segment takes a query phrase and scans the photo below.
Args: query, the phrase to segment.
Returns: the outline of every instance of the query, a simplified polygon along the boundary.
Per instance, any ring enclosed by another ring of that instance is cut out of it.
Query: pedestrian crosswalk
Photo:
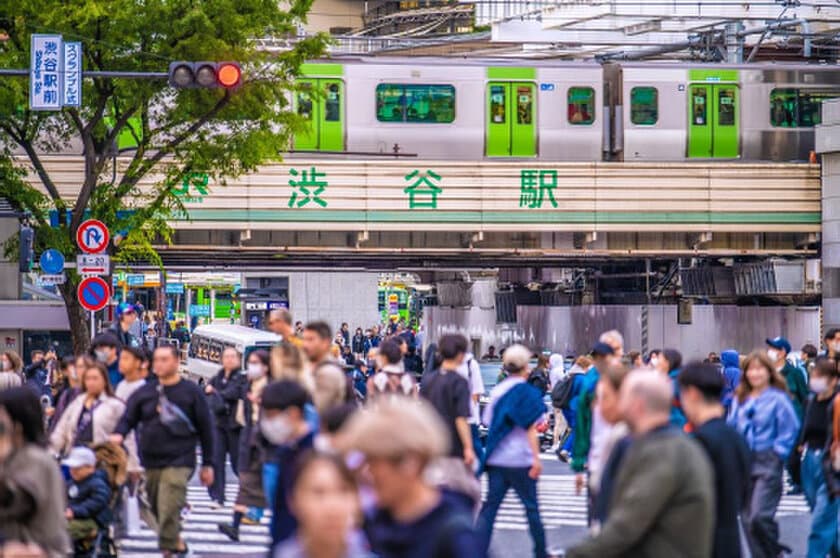
[[[217,554],[258,556],[265,554],[270,542],[268,528],[269,518],[263,518],[261,525],[242,525],[240,529],[240,542],[234,542],[218,531],[217,524],[231,521],[232,511],[231,507],[236,497],[238,486],[233,477],[226,490],[226,506],[221,509],[213,509],[206,488],[196,485],[188,487],[189,510],[185,512],[183,536],[194,553],[201,556]],[[585,494],[576,495],[574,475],[565,474],[543,474],[540,478],[538,489],[541,516],[547,530],[554,528],[585,528],[587,524],[587,504]],[[497,516],[495,531],[526,531],[528,527],[524,509],[512,489],[506,496]],[[120,557],[135,558],[157,556],[157,538],[154,532],[143,526],[140,534],[119,541]],[[808,506],[803,496],[785,494],[782,499],[776,517],[784,517],[809,514]],[[486,493],[486,476],[482,481],[482,491]]]

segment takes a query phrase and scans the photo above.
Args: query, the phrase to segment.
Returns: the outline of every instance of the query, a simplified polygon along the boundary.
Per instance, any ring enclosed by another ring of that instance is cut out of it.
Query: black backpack
[[[567,407],[573,395],[574,382],[577,374],[570,374],[564,379],[556,383],[553,387],[551,393],[552,404],[554,408],[562,409]]]
[[[538,368],[532,371],[527,381],[528,383],[539,390],[544,395],[548,390],[548,385],[549,383],[548,378],[544,370]]]

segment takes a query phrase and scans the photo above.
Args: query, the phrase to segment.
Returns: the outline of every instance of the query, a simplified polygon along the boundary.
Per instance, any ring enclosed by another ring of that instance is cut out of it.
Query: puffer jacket
[[[111,493],[106,472],[98,468],[94,473],[78,483],[74,481],[70,485],[68,491],[68,507],[73,513],[73,519],[93,519],[101,527],[105,527],[112,521],[112,515],[110,507]]]
[[[76,436],[76,431],[85,401],[86,396],[83,392],[70,403],[50,436],[50,448],[59,455],[66,455],[72,449]],[[93,445],[99,444],[108,441],[109,436],[115,431],[116,427],[125,411],[125,404],[117,398],[103,393],[99,398],[93,413]]]
[[[741,371],[739,364],[739,353],[733,349],[728,349],[721,352],[721,364],[723,368],[724,385],[724,389],[721,397],[721,401],[727,410],[730,408],[734,393],[740,381]]]

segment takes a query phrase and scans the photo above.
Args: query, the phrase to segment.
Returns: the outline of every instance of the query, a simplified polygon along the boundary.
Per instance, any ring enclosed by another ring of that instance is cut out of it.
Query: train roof
[[[538,60],[483,57],[435,57],[427,56],[417,57],[401,56],[387,57],[355,56],[349,55],[323,59],[318,59],[307,61],[312,64],[390,65],[415,66],[429,65],[436,66],[463,66],[478,67],[489,66],[567,68],[590,68],[603,65],[614,65],[631,68],[660,68],[665,69],[692,68],[758,70],[776,69],[838,72],[840,64],[812,63],[763,62],[747,64],[737,64],[673,61],[634,61],[630,62],[612,61],[602,63],[595,61]]]

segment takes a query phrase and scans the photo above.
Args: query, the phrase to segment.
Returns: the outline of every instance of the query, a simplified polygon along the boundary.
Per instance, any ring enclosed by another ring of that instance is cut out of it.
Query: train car
[[[522,159],[583,162],[607,160],[668,161],[700,160],[807,161],[814,142],[813,126],[819,123],[821,100],[840,95],[840,72],[835,66],[813,65],[761,64],[739,66],[666,63],[599,64],[594,62],[525,61],[436,58],[357,58],[310,62],[303,66],[303,89],[293,99],[298,114],[311,121],[311,130],[294,138],[294,152],[312,156],[312,152],[356,156],[394,154],[429,159],[476,160]]]
[[[605,70],[605,80],[621,92],[620,102],[615,107],[611,147],[613,157],[627,161],[738,159],[750,161],[807,161],[814,146],[814,126],[820,122],[821,100],[840,96],[840,70],[835,66],[778,64],[677,66],[662,64],[617,64],[617,70]]]

